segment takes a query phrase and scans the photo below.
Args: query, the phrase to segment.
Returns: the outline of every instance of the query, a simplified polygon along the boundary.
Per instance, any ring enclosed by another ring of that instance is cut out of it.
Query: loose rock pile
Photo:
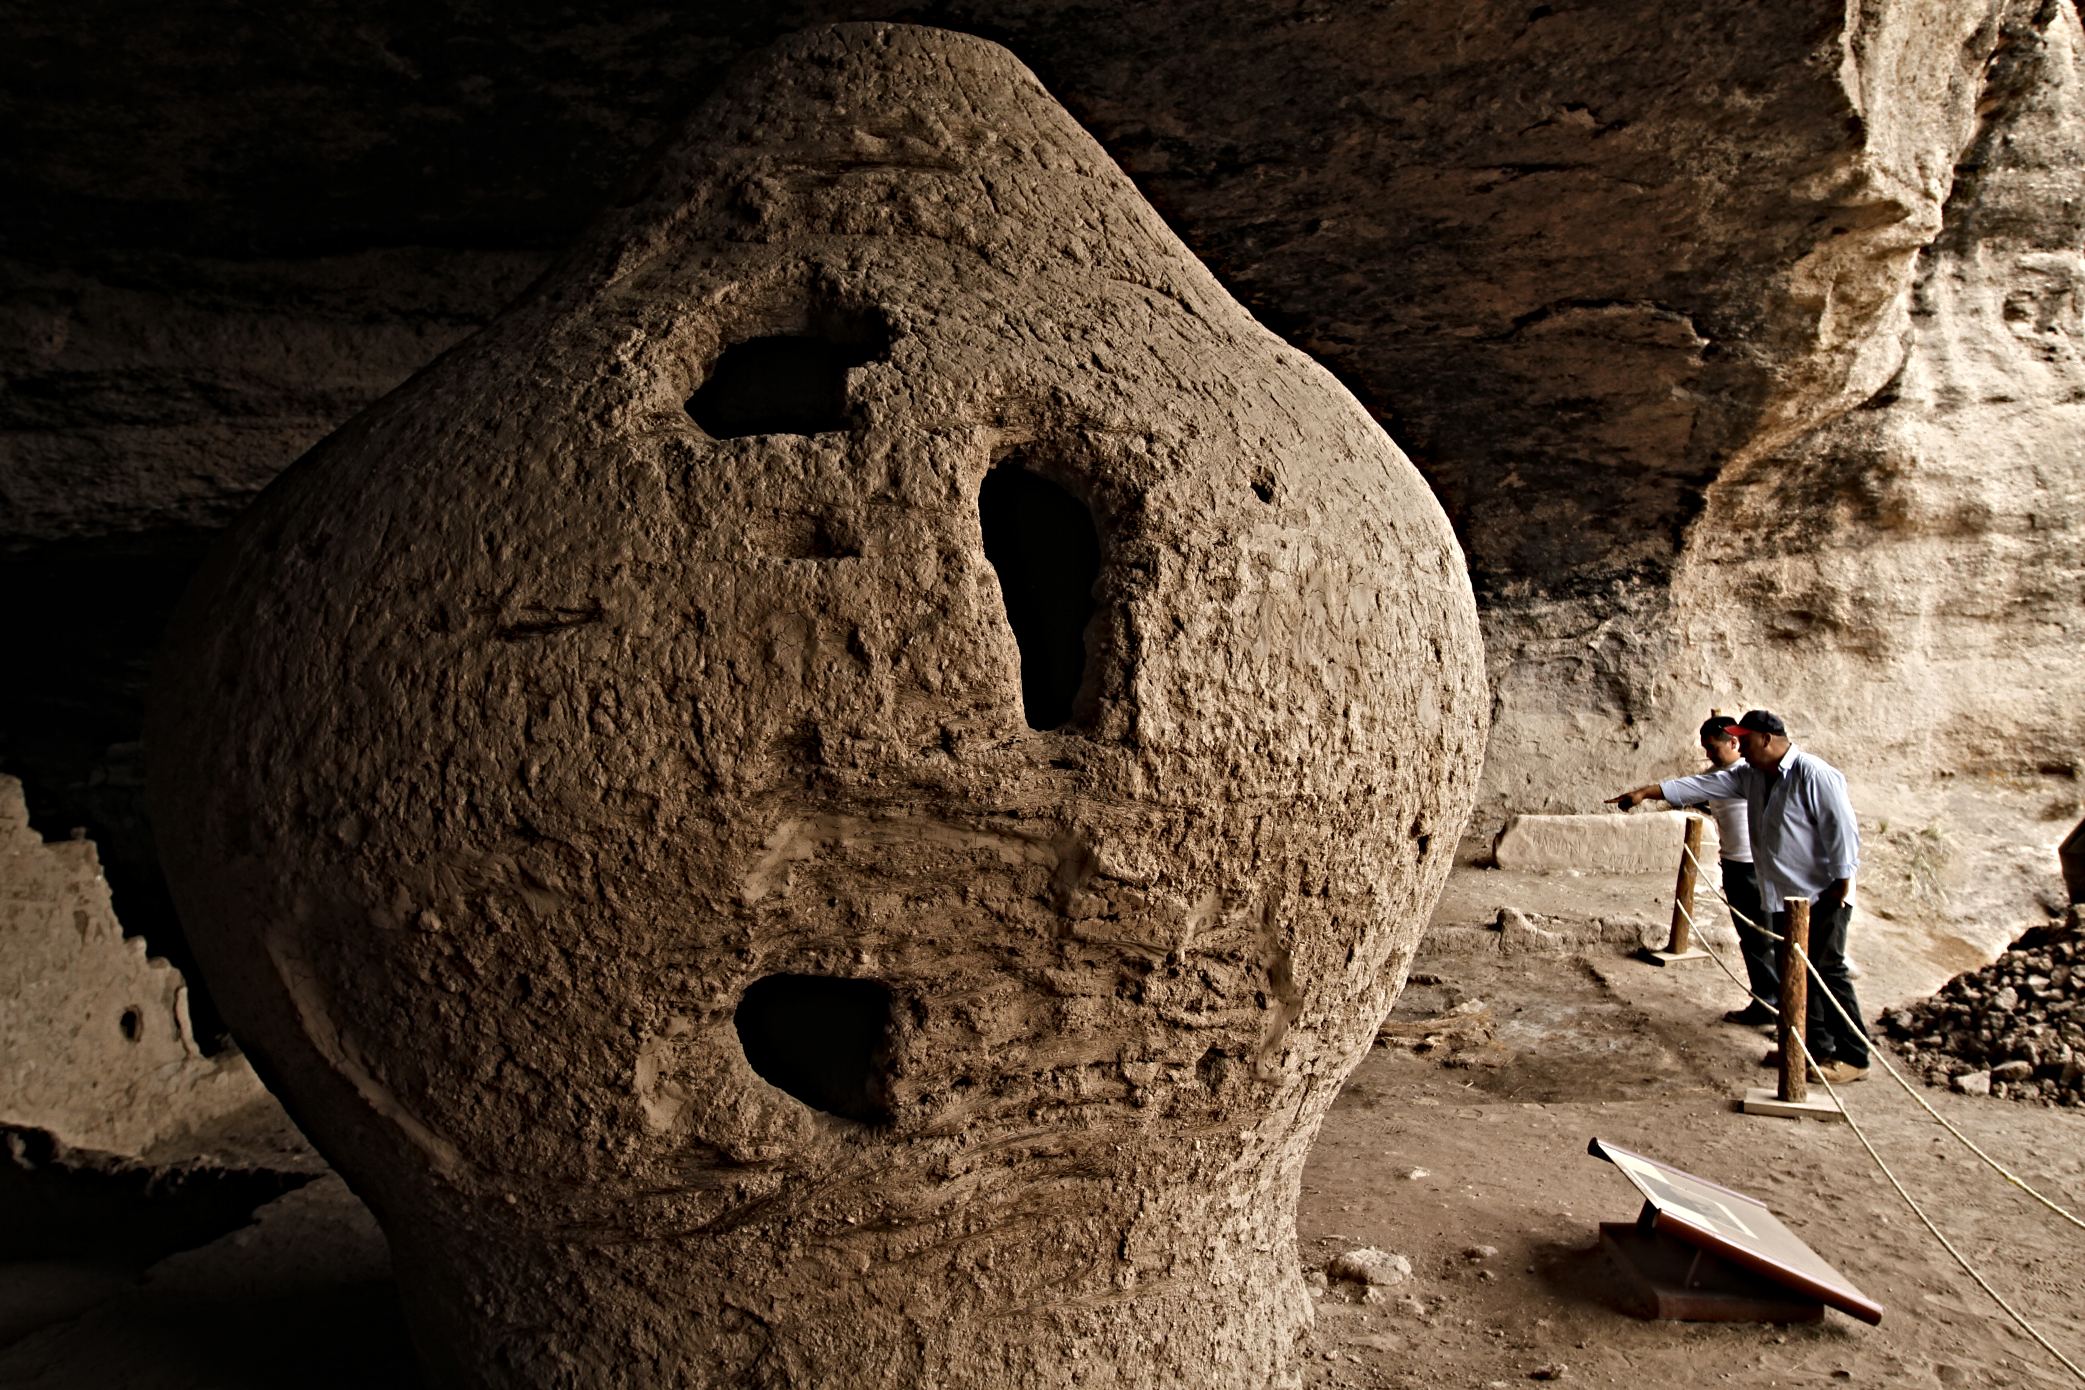
[[[1996,1097],[2075,1106],[2085,1105],[2085,978],[2085,946],[2076,932],[2059,935],[2032,933],[1987,967],[1957,976],[1929,1000],[1883,1012],[1880,1022],[1887,1037],[1904,1042],[1903,1055],[1933,1084]]]

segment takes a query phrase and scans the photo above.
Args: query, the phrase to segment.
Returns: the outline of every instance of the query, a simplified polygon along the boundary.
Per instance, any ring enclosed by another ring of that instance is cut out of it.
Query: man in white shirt
[[[1707,804],[1717,826],[1722,896],[1729,905],[1753,999],[1743,1007],[1724,1013],[1724,1022],[1761,1027],[1776,1020],[1780,983],[1775,941],[1763,928],[1766,922],[1751,851],[1748,805],[1742,795],[1711,799]],[[1735,770],[1746,765],[1739,751],[1734,722],[1720,715],[1705,721],[1699,731],[1700,744],[1710,763],[1708,771]]]
[[[1635,788],[1610,800],[1624,809],[1654,797],[1682,807],[1739,795],[1746,802],[1748,830],[1764,908],[1771,913],[1774,932],[1786,933],[1786,899],[1807,897],[1812,903],[1809,955],[1825,990],[1844,1008],[1851,1024],[1826,1000],[1814,1000],[1807,1012],[1806,1043],[1821,1072],[1836,1084],[1865,1078],[1870,1050],[1845,956],[1853,887],[1859,859],[1859,832],[1842,773],[1789,742],[1782,719],[1766,710],[1751,710],[1732,727],[1743,762],[1739,765]]]

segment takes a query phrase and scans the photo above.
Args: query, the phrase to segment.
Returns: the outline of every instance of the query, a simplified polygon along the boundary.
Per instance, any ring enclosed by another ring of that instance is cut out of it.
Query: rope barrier
[[[1849,1111],[1833,1084],[1816,1065],[1803,1036],[1790,1032],[1789,1039],[1802,1054],[1805,1067],[1813,1069],[1850,1128],[1895,1192],[1960,1268],[2029,1337],[2083,1384],[2085,1371],[2062,1352],[2000,1294],[1954,1246],[1902,1184]],[[1989,1166],[2072,1224],[2085,1227],[2085,1223],[2047,1198],[1979,1149],[1917,1094],[1877,1048],[1873,1055],[1883,1062],[1884,1068],[1921,1107]],[[1820,993],[1849,1025],[1865,1033],[1860,1021],[1852,1017],[1832,993],[1806,951],[1795,946],[1808,974],[1818,983]],[[1754,922],[1730,904],[1717,883],[1711,887],[1736,922],[1742,922],[1778,942],[1784,936]],[[1704,948],[1720,969],[1756,1000],[1747,981],[1741,981],[1703,937]],[[1689,928],[1693,928],[1692,915],[1687,913]],[[1682,847],[1691,860],[1692,851]],[[1778,1011],[1777,1005],[1761,1002]]]
[[[1986,1152],[1929,1104],[1893,1065],[1880,1047],[1873,1050],[1873,1057],[1882,1064],[1885,1071],[1921,1109],[1992,1170],[2073,1226],[2085,1231],[2085,1221],[2051,1200]],[[1731,914],[1734,921],[1739,921],[1777,942],[1784,938],[1770,928],[1753,921],[1728,903],[1717,886],[1712,884],[1711,889]],[[1820,992],[1844,1021],[1865,1034],[1865,1027],[1850,1015],[1829,989],[1820,988]],[[1809,974],[1822,986],[1822,977],[1809,962],[1806,951],[1803,958]],[[1728,975],[1729,967],[1711,952],[1711,956]],[[1746,982],[1739,982],[1750,997],[1757,999]],[[1777,1004],[1760,1001],[1777,1013]]]
[[[2074,1363],[2003,1297],[1953,1245],[1904,1187],[1858,1124],[1829,1080],[1819,1069],[1818,1077],[1863,1147],[1905,1204],[1961,1268],[2007,1315],[2018,1327],[2081,1382],[2085,1382],[2085,1369]],[[1802,1052],[1806,1066],[1812,1065],[1812,1059],[1804,1039],[1791,1033],[1791,1038]],[[1818,973],[1809,964],[1807,954],[1798,950],[1811,974]]]

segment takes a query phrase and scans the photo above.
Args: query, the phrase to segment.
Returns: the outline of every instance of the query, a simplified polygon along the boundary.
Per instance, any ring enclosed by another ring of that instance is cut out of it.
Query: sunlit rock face
[[[60,1143],[123,1158],[138,1158],[252,1107],[270,1105],[259,1081],[236,1052],[205,1057],[190,1020],[187,987],[178,969],[147,953],[144,941],[123,935],[92,842],[80,837],[47,844],[30,826],[19,780],[0,774],[0,1124],[44,1131]]]
[[[1102,153],[1009,54],[979,39],[865,24],[791,39],[741,75],[561,267],[498,321],[334,435],[272,486],[209,561],[175,624],[150,735],[155,817],[183,913],[227,1016],[301,1121],[383,1220],[424,1355],[441,1382],[472,1385],[1287,1386],[1310,1307],[1296,1266],[1292,1220],[1303,1158],[1324,1112],[1396,992],[1469,810],[1485,728],[1481,651],[1460,551],[1418,474],[1329,375],[1258,327],[1181,247]]]
[[[1606,392],[1593,390],[1564,447],[1603,461],[1604,481],[1552,470],[1552,484],[1599,502],[1605,519],[1582,533],[1575,514],[1529,496],[1524,526],[1499,527],[1500,545],[1528,545],[1532,580],[1554,536],[1626,535],[1642,545],[1584,570],[1598,584],[1494,586],[1487,616],[1498,726],[1486,770],[1486,806],[1592,810],[1618,766],[1657,772],[1691,759],[1696,727],[1712,708],[1768,707],[1865,785],[1974,774],[2074,776],[2079,763],[2073,716],[2085,692],[2085,256],[2085,36],[2071,0],[1897,0],[1853,7],[1747,6],[1722,18],[1821,40],[1801,62],[1787,46],[1703,39],[1705,50],[1760,69],[1775,95],[1757,104],[1752,80],[1713,82],[1696,69],[1683,90],[1754,108],[1765,126],[1718,120],[1757,160],[1730,165],[1711,142],[1662,133],[1652,145],[1711,183],[1742,167],[1738,198],[1682,197],[1653,180],[1631,202],[1688,209],[1680,236],[1630,235],[1631,256],[1587,256],[1601,274],[1630,274],[1633,256],[1670,271],[1712,263],[1717,273],[1676,291],[1701,333],[1699,373],[1658,372],[1648,357],[1625,373],[1683,413],[1682,435],[1662,445]],[[1529,401],[1581,394],[1581,374],[1557,358]],[[1473,488],[1497,508],[1523,496],[1517,460],[1505,487]],[[1419,454],[1441,446],[1441,437],[1400,418],[1398,432]],[[1693,479],[1661,500],[1650,487],[1661,476]],[[1500,572],[1484,544],[1471,540],[1476,570]],[[1661,107],[1670,91],[1646,83],[1636,89]],[[1593,343],[1603,362],[1637,362]]]
[[[2061,773],[2061,788],[2082,770],[2074,722],[2085,686],[2085,330],[2085,36],[2074,7],[2046,6],[2039,13],[2009,16],[1945,187],[1948,194],[1875,352],[1887,374],[1867,400],[1777,451],[1729,469],[1709,493],[1710,519],[1691,538],[1671,594],[1690,661],[1676,663],[1675,684],[1719,667],[1747,672],[1754,699],[1802,715],[1876,772]]]

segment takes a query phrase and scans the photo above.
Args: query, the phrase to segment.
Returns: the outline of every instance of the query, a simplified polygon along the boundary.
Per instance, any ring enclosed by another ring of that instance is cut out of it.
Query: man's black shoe
[[[1777,1016],[1774,1011],[1756,1002],[1744,1008],[1727,1012],[1722,1017],[1724,1022],[1746,1026],[1760,1026],[1774,1022]]]

